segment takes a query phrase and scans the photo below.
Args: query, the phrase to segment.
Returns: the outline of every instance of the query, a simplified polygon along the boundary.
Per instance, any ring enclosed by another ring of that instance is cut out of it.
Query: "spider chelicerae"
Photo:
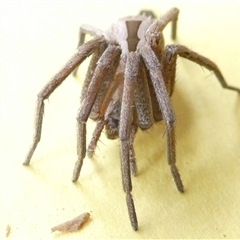
[[[104,126],[108,139],[120,138],[120,145],[121,167],[123,188],[126,195],[126,200],[130,221],[134,230],[138,230],[138,224],[132,194],[131,172],[135,176],[137,172],[133,143],[138,127],[146,131],[156,122],[163,120],[166,125],[167,158],[175,184],[180,192],[185,191],[176,164],[175,129],[174,124],[175,120],[170,100],[174,88],[176,68],[176,61],[178,56],[188,59],[214,72],[222,87],[240,92],[240,89],[228,85],[218,67],[212,61],[182,45],[174,44],[165,46],[162,32],[168,23],[172,22],[172,39],[176,38],[177,21],[179,13],[178,8],[173,8],[157,20],[150,11],[142,11],[140,15],[122,18],[106,32],[88,25],[81,25],[80,30],[79,46],[76,53],[67,63],[47,84],[38,95],[33,142],[24,164],[29,165],[30,161],[39,141],[40,141],[44,108],[44,102],[61,83],[72,73],[76,75],[78,66],[88,57],[92,56],[82,90],[81,99],[81,106],[77,118],[77,150],[78,158],[75,165],[73,175],[73,182],[78,180],[83,162],[87,151],[90,158],[93,154]],[[97,122],[90,144],[86,148],[86,123],[89,117]],[[86,33],[95,37],[84,44]]]

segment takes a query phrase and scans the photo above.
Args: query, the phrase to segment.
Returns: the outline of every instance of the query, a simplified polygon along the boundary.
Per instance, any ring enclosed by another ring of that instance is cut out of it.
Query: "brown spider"
[[[174,128],[175,120],[170,100],[174,87],[177,56],[188,59],[214,72],[222,87],[240,92],[238,88],[228,86],[218,67],[212,61],[182,45],[173,44],[165,46],[162,32],[168,23],[172,21],[172,38],[176,39],[176,28],[179,9],[173,8],[160,18],[154,20],[150,11],[146,11],[138,16],[122,18],[106,32],[100,30],[88,25],[81,25],[79,47],[76,53],[67,63],[49,82],[38,95],[36,114],[35,130],[32,144],[24,164],[28,165],[40,139],[44,107],[44,102],[51,94],[72,72],[76,73],[78,67],[88,56],[92,55],[91,60],[81,94],[81,106],[77,119],[78,126],[77,143],[77,152],[78,156],[73,173],[73,183],[78,180],[80,172],[86,153],[86,123],[89,118],[96,120],[97,124],[87,151],[89,156],[92,156],[104,126],[108,138],[113,139],[119,137],[120,141],[121,167],[123,188],[126,194],[126,200],[131,224],[134,230],[139,229],[134,204],[131,193],[132,189],[131,174],[136,175],[137,171],[133,146],[134,137],[138,127],[144,130],[148,129],[157,121],[164,120],[166,127],[167,149],[167,157],[173,178],[179,191],[183,193],[184,189],[176,164],[176,156]],[[84,44],[86,33],[96,37]]]

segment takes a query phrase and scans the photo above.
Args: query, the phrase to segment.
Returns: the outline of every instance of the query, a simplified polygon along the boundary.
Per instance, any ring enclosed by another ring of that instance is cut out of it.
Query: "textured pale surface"
[[[132,231],[127,214],[125,199],[121,184],[118,141],[107,140],[103,134],[94,159],[85,159],[80,180],[75,185],[71,181],[72,171],[76,158],[76,139],[75,135],[76,115],[79,105],[80,90],[87,63],[82,66],[77,79],[70,76],[58,90],[46,102],[46,106],[42,139],[33,157],[30,167],[21,166],[30,144],[33,130],[33,117],[37,94],[45,83],[55,74],[74,52],[78,39],[78,28],[81,23],[89,23],[104,30],[119,17],[136,14],[142,8],[154,9],[158,15],[175,6],[180,8],[178,35],[177,41],[214,60],[218,65],[229,83],[240,88],[240,74],[239,70],[240,54],[239,2],[235,1],[216,2],[152,1],[113,1],[105,2],[77,1],[37,1],[0,1],[0,155],[1,166],[0,183],[0,239],[5,236],[7,224],[12,228],[9,238],[54,238],[62,239],[85,238],[239,238],[240,191],[240,149],[240,100],[237,93],[222,89],[213,75],[197,66],[185,60],[178,60],[176,89],[172,100],[177,120],[177,162],[186,190],[184,194],[178,193],[171,178],[171,174],[166,162],[164,124],[160,123],[146,133],[139,132],[135,141],[135,145],[139,174],[133,181],[133,191],[139,223],[139,232]],[[78,232],[63,234],[50,232],[50,228],[59,222],[63,222],[86,211],[91,212],[91,220]],[[95,123],[89,120],[87,137],[89,142]],[[168,27],[165,32],[166,42],[170,42]]]

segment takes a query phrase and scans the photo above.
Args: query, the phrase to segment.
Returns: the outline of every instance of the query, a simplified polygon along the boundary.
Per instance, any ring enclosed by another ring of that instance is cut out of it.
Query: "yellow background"
[[[186,60],[178,59],[176,88],[172,100],[176,117],[177,163],[186,191],[183,195],[176,191],[166,159],[164,123],[159,123],[146,132],[139,131],[135,140],[135,146],[139,175],[133,179],[133,192],[139,223],[139,231],[135,232],[131,229],[125,203],[125,195],[122,189],[120,171],[119,144],[118,140],[110,141],[102,134],[95,157],[91,159],[85,159],[80,179],[75,185],[71,181],[72,172],[76,157],[76,116],[79,105],[79,97],[87,62],[82,65],[77,78],[69,77],[46,102],[42,138],[29,167],[21,166],[32,139],[35,103],[37,94],[48,80],[60,69],[74,52],[77,44],[79,26],[84,23],[88,23],[104,30],[120,17],[137,14],[143,8],[154,10],[158,16],[174,6],[180,9],[177,38],[177,43],[185,45],[215,61],[225,76],[229,84],[240,87],[240,19],[239,14],[240,4],[236,1],[97,1],[0,1],[0,159],[1,163],[0,186],[0,238],[4,238],[6,226],[10,224],[11,232],[8,238],[54,238],[59,239],[88,238],[240,238],[239,226],[240,200],[239,187],[240,165],[240,96],[235,92],[222,89],[215,77],[208,71]],[[91,212],[91,219],[80,231],[68,234],[50,233],[50,227],[75,217],[85,211]],[[95,123],[89,120],[87,137],[89,142]],[[165,32],[166,43],[172,43],[168,27]]]

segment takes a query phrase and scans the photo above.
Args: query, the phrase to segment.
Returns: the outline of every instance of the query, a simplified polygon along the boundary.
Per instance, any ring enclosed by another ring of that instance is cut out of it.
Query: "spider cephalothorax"
[[[170,100],[174,87],[177,56],[188,59],[214,72],[219,81],[224,88],[240,92],[237,88],[228,86],[217,66],[210,60],[182,45],[171,44],[165,47],[162,32],[168,23],[172,21],[172,39],[176,38],[176,25],[179,12],[178,8],[172,8],[159,19],[153,20],[150,10],[136,17],[128,17],[121,19],[106,32],[87,25],[82,25],[80,29],[80,35],[79,48],[75,54],[59,72],[49,82],[38,95],[35,129],[33,142],[24,164],[28,165],[40,139],[44,107],[44,101],[73,71],[76,75],[77,68],[88,56],[92,56],[82,90],[81,99],[81,107],[77,116],[78,130],[77,147],[78,159],[75,165],[73,176],[73,182],[78,180],[83,161],[87,151],[89,156],[92,156],[104,126],[109,139],[114,139],[119,137],[120,143],[121,167],[123,188],[126,194],[127,205],[131,224],[134,230],[139,229],[134,204],[131,193],[132,189],[131,174],[136,175],[137,171],[133,146],[134,137],[138,127],[144,130],[148,129],[157,121],[163,120],[166,125],[167,151],[167,158],[173,178],[179,191],[184,191],[182,182],[176,166],[176,157],[174,127],[175,120]],[[86,123],[89,118],[98,121],[88,148],[86,148]],[[85,33],[96,37],[84,44]]]

